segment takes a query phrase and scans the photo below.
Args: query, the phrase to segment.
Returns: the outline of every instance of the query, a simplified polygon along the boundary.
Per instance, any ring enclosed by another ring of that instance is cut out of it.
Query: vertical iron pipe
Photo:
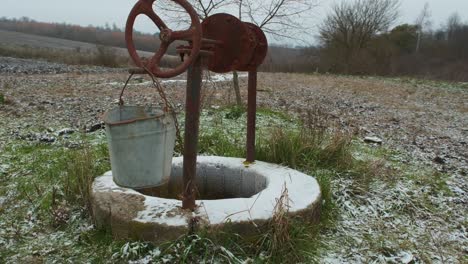
[[[195,186],[196,170],[196,166],[198,147],[199,124],[200,112],[200,94],[202,79],[202,74],[201,59],[199,56],[188,69],[187,77],[185,125],[184,145],[183,156],[183,178],[184,190],[182,204],[182,209],[187,209],[194,210],[196,206],[195,202],[196,196]]]
[[[255,140],[256,118],[256,107],[257,101],[256,103],[257,91],[257,70],[252,70],[254,71],[249,71],[248,76],[248,98],[247,121],[247,139],[246,143],[247,151],[247,157],[246,162],[255,162]]]

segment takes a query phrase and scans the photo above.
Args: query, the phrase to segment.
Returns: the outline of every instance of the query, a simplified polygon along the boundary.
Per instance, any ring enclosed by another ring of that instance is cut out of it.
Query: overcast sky
[[[123,28],[128,14],[136,0],[81,0],[77,1],[63,0],[0,0],[0,17],[17,18],[25,16],[39,21],[50,22],[63,22],[71,24],[77,24],[85,26],[90,25],[98,25],[102,26],[106,23],[111,25],[115,23],[118,27]],[[413,23],[427,1],[430,6],[432,24],[433,28],[437,28],[446,21],[447,17],[454,12],[458,12],[463,21],[468,21],[468,0],[401,0],[401,15],[399,21],[401,23]],[[310,20],[310,26],[314,27],[323,19],[332,4],[340,0],[320,0],[320,6],[316,8],[313,16]],[[143,20],[137,24],[137,30],[145,32],[153,33],[154,27],[148,22]]]

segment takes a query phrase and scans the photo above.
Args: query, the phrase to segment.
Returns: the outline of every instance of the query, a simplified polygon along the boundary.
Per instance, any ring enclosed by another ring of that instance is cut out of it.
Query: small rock
[[[146,80],[142,77],[135,77],[134,80],[136,82],[141,83],[145,81]]]
[[[56,141],[56,138],[51,136],[45,135],[43,135],[38,138],[40,142],[48,143],[52,143]]]
[[[63,129],[62,129],[56,132],[56,135],[60,136],[72,134],[76,131],[70,128],[65,128]]]
[[[377,137],[373,136],[369,136],[364,138],[364,142],[371,143],[373,143],[381,145],[383,142],[383,140]]]
[[[434,162],[440,164],[444,164],[446,163],[445,159],[441,158],[443,157],[437,156],[433,159]]]
[[[6,197],[0,197],[0,208],[2,208],[4,203],[6,202]]]
[[[65,144],[64,144],[66,148],[73,149],[79,148],[80,146],[80,144],[76,142],[65,142]]]
[[[54,102],[48,101],[49,100],[45,100],[41,102],[41,104],[50,105],[54,105]]]
[[[407,252],[402,252],[401,256],[400,254],[400,259],[401,263],[408,264],[412,262],[413,262],[414,258],[415,257],[411,254]]]
[[[99,123],[93,125],[85,131],[88,133],[92,133],[99,130],[104,129],[104,127],[105,127],[103,122]]]

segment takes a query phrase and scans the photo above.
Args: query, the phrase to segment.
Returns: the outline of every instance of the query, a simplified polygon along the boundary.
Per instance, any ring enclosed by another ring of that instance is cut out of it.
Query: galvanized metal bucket
[[[105,113],[103,118],[106,126],[106,131],[109,147],[113,179],[115,183],[121,186],[136,189],[154,187],[163,184],[169,180],[176,137],[175,123],[172,115],[161,110],[150,107],[136,106],[127,106],[121,105]]]

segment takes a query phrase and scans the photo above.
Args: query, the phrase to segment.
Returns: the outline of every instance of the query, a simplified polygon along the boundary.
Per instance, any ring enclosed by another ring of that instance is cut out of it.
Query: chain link
[[[151,77],[153,85],[157,90],[165,105],[165,111],[171,113],[173,117],[175,124],[177,143],[179,146],[179,148],[182,152],[183,148],[182,143],[183,143],[180,131],[180,128],[179,123],[177,118],[177,114],[175,110],[175,107],[171,104],[167,98],[167,97],[161,84],[154,75],[154,74],[145,67],[142,68],[148,73],[148,75]]]

